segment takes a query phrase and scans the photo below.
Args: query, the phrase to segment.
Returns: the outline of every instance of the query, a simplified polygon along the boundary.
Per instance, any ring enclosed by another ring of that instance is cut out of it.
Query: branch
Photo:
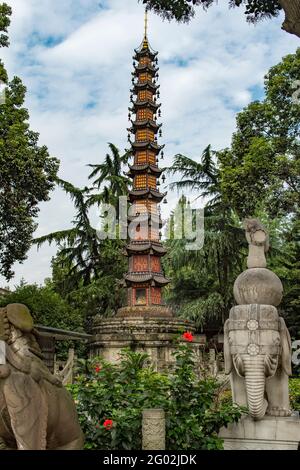
[[[300,0],[279,0],[280,5],[281,5],[285,12],[285,20],[282,26],[282,29],[291,34],[297,35],[300,39]]]

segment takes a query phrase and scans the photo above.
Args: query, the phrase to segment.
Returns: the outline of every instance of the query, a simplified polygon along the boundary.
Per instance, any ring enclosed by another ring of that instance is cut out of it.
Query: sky
[[[112,142],[122,150],[128,147],[127,138],[129,95],[130,96],[133,49],[139,46],[143,38],[144,14],[143,6],[135,0],[5,0],[13,9],[12,23],[9,31],[11,47],[0,52],[11,79],[15,75],[21,77],[27,88],[26,106],[29,110],[31,128],[40,133],[40,144],[48,147],[50,154],[59,158],[61,162],[59,176],[79,187],[87,186],[89,169],[86,164],[102,162],[108,149],[107,142]],[[242,9],[227,10],[227,0],[222,0],[207,12],[197,9],[196,17],[188,24],[170,23],[151,13],[149,17],[149,38],[151,46],[159,52],[159,78],[162,107],[163,136],[160,142],[166,145],[164,166],[171,165],[174,154],[181,153],[197,160],[208,143],[216,150],[230,146],[236,114],[252,101],[264,97],[264,77],[270,67],[280,61],[283,56],[294,52],[299,45],[299,39],[284,32],[280,28],[283,18],[263,22],[255,26],[246,23]],[[72,204],[61,190],[57,189],[51,193],[51,200],[41,204],[36,237],[70,227],[74,212]],[[35,247],[31,249],[25,262],[15,265],[15,277],[9,284],[0,276],[0,286],[13,288],[22,279],[29,283],[41,283],[51,275],[50,262],[56,251],[55,246],[44,245],[38,252]],[[169,191],[166,204],[162,205],[164,219],[176,205],[178,193]]]

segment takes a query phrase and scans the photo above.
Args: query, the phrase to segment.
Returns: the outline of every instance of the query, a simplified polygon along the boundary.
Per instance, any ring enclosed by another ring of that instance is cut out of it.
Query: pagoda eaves
[[[129,133],[128,139],[131,144],[130,154],[134,157],[133,164],[129,165],[128,176],[133,179],[133,186],[129,193],[129,200],[132,204],[128,221],[135,223],[137,228],[126,249],[129,267],[124,279],[127,286],[129,307],[140,306],[150,307],[163,306],[161,288],[168,284],[169,280],[164,276],[161,259],[166,253],[160,239],[160,230],[162,223],[158,205],[167,194],[158,191],[159,178],[164,170],[158,167],[158,155],[164,156],[162,150],[165,146],[157,144],[157,135],[161,136],[161,124],[157,122],[160,106],[157,102],[160,86],[157,82],[158,74],[158,53],[152,50],[145,32],[145,38],[139,48],[135,49],[134,61],[133,82],[131,99],[132,107],[128,110],[135,115],[133,120],[129,113],[131,127],[127,129]],[[134,141],[130,141],[130,134],[133,135]],[[132,99],[135,94],[136,100]]]

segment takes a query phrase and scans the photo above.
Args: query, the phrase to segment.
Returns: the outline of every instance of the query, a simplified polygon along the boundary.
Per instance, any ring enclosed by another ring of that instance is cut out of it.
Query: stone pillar
[[[247,261],[247,270],[240,274],[234,283],[234,297],[238,305],[232,308],[224,326],[224,349],[225,371],[230,377],[233,400],[237,404],[248,408],[249,416],[241,420],[238,424],[229,426],[227,430],[221,430],[220,437],[224,439],[224,449],[296,449],[300,440],[300,424],[299,415],[292,412],[289,401],[289,376],[292,372],[291,367],[291,339],[283,318],[279,317],[277,308],[281,301],[283,290],[282,284],[276,274],[266,268],[266,254],[269,248],[268,235],[261,223],[255,219],[248,219],[245,224],[247,240],[249,244],[249,255]]]
[[[216,376],[218,372],[217,368],[216,353],[215,349],[209,349],[209,365],[210,371],[213,376]]]
[[[166,423],[165,418],[165,414],[164,410],[160,409],[148,409],[143,411],[142,428],[142,439],[143,437],[142,448],[144,450],[165,450],[165,429]]]

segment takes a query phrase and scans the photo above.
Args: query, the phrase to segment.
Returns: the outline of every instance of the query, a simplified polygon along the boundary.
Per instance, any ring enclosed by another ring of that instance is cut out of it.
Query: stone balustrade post
[[[165,414],[164,410],[160,409],[147,409],[143,411],[142,426],[142,450],[165,450],[165,431],[166,423]]]

